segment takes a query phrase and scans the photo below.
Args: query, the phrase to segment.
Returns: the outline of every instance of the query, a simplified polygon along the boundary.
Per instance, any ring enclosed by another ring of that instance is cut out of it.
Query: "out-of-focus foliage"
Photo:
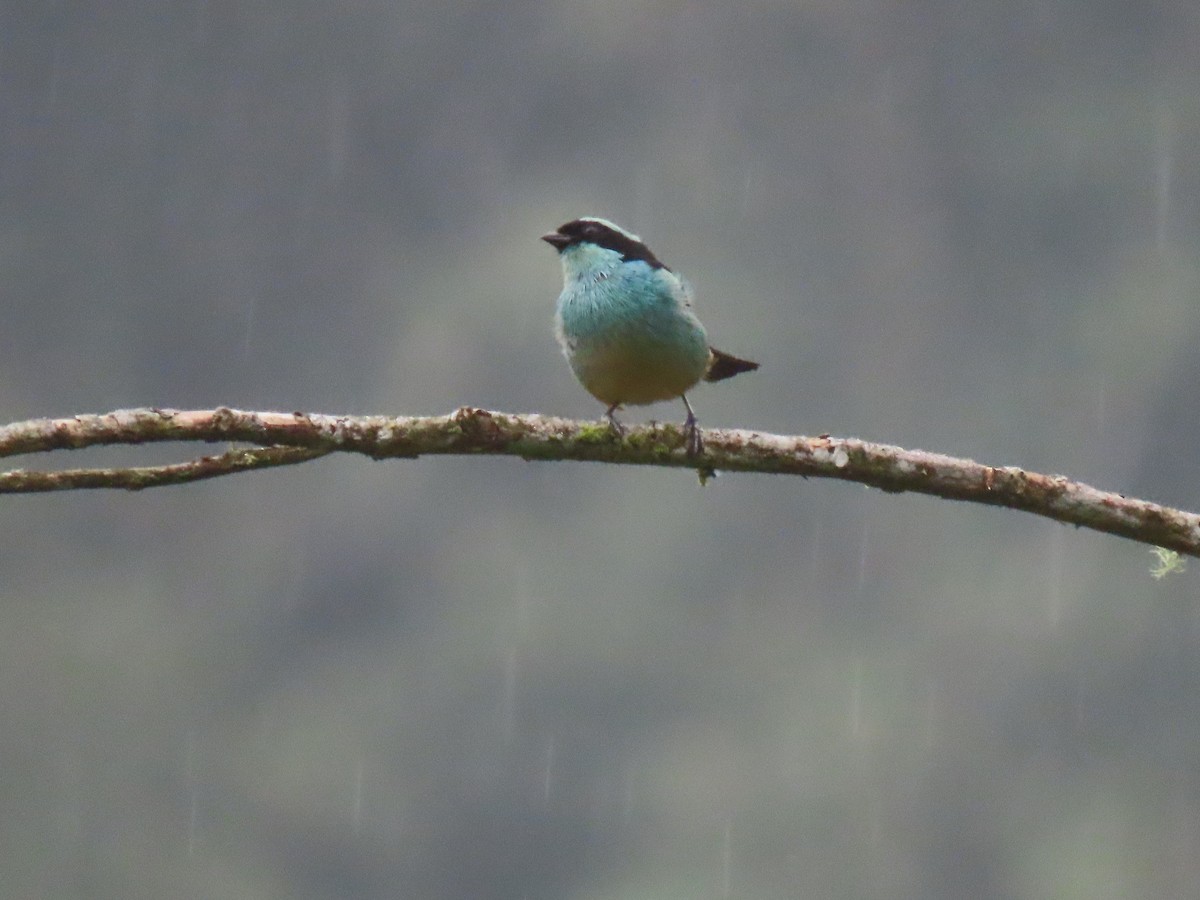
[[[725,476],[701,490],[693,474],[472,459],[377,463],[331,458],[300,468],[142,494],[6,498],[0,506],[1,863],[11,896],[317,898],[1180,898],[1200,884],[1200,621],[1194,572],[1152,580],[1144,548],[1013,514],[780,478]],[[702,424],[853,435],[1055,472],[1180,506],[1200,508],[1200,352],[1200,13],[1193,3],[772,2],[118,3],[0,6],[0,420],[151,404],[427,414],[466,404],[579,416],[600,415],[559,356],[549,329],[559,267],[537,235],[579,214],[603,214],[637,231],[696,287],[699,309],[719,347],[763,362],[761,372],[694,393]]]

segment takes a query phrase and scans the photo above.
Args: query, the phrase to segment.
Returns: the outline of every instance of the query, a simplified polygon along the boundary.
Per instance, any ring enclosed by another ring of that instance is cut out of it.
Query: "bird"
[[[704,449],[695,414],[685,393],[702,380],[713,382],[759,368],[759,364],[722,352],[709,345],[706,330],[692,309],[692,292],[686,281],[660,261],[638,236],[605,219],[589,216],[572,220],[540,238],[558,251],[565,281],[556,308],[555,335],[580,385],[607,407],[605,415],[614,433],[625,434],[614,413],[621,407],[681,399],[688,413],[684,426],[687,455],[696,456]]]

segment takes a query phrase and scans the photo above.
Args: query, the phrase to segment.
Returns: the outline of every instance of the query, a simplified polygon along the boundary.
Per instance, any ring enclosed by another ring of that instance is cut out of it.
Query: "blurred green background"
[[[783,477],[726,475],[702,490],[691,472],[453,457],[380,462],[348,457],[143,494],[81,493],[0,499],[0,863],[6,896],[60,898],[901,898],[1181,898],[1200,885],[1200,569],[1157,582],[1147,547],[1009,512]],[[592,418],[602,409],[574,381],[551,336],[560,267],[538,235],[579,214],[605,215],[636,231],[696,288],[698,308],[718,347],[763,362],[762,371],[692,394],[704,425],[849,435],[1052,472],[1185,508],[1200,508],[1200,353],[1200,11],[1193,2],[567,2],[9,3],[0,6],[0,422],[145,405],[438,415],[464,405]],[[196,447],[78,453],[57,463],[185,459]],[[626,414],[679,420],[678,403]]]

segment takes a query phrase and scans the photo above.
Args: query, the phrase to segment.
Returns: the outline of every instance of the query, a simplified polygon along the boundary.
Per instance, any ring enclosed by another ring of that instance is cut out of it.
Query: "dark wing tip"
[[[710,347],[710,362],[704,377],[706,381],[713,382],[729,378],[744,372],[756,370],[761,366],[757,363],[739,358]]]

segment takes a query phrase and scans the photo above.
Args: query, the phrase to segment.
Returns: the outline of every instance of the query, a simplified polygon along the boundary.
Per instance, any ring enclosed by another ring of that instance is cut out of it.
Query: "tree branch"
[[[152,487],[195,482],[238,472],[300,463],[327,455],[331,450],[281,446],[232,449],[218,456],[206,456],[181,463],[146,467],[69,469],[49,472],[20,470],[0,472],[0,493],[31,493],[94,488],[119,488],[134,491]]]
[[[296,464],[334,452],[359,453],[378,459],[438,454],[512,455],[529,460],[572,460],[694,468],[704,476],[716,470],[786,474],[853,481],[891,492],[912,492],[1021,510],[1062,522],[1105,532],[1192,556],[1200,556],[1200,516],[1098,489],[1057,475],[1047,475],[848,438],[785,436],[746,431],[705,430],[703,455],[687,457],[682,430],[668,423],[631,427],[621,439],[604,424],[463,408],[443,417],[363,417],[218,409],[194,411],[139,409],[61,419],[40,419],[0,426],[0,457],[103,445],[163,442],[244,442],[255,446],[168,466],[31,472],[19,469],[0,473],[0,494],[91,488],[135,489],[200,480],[241,471]]]

